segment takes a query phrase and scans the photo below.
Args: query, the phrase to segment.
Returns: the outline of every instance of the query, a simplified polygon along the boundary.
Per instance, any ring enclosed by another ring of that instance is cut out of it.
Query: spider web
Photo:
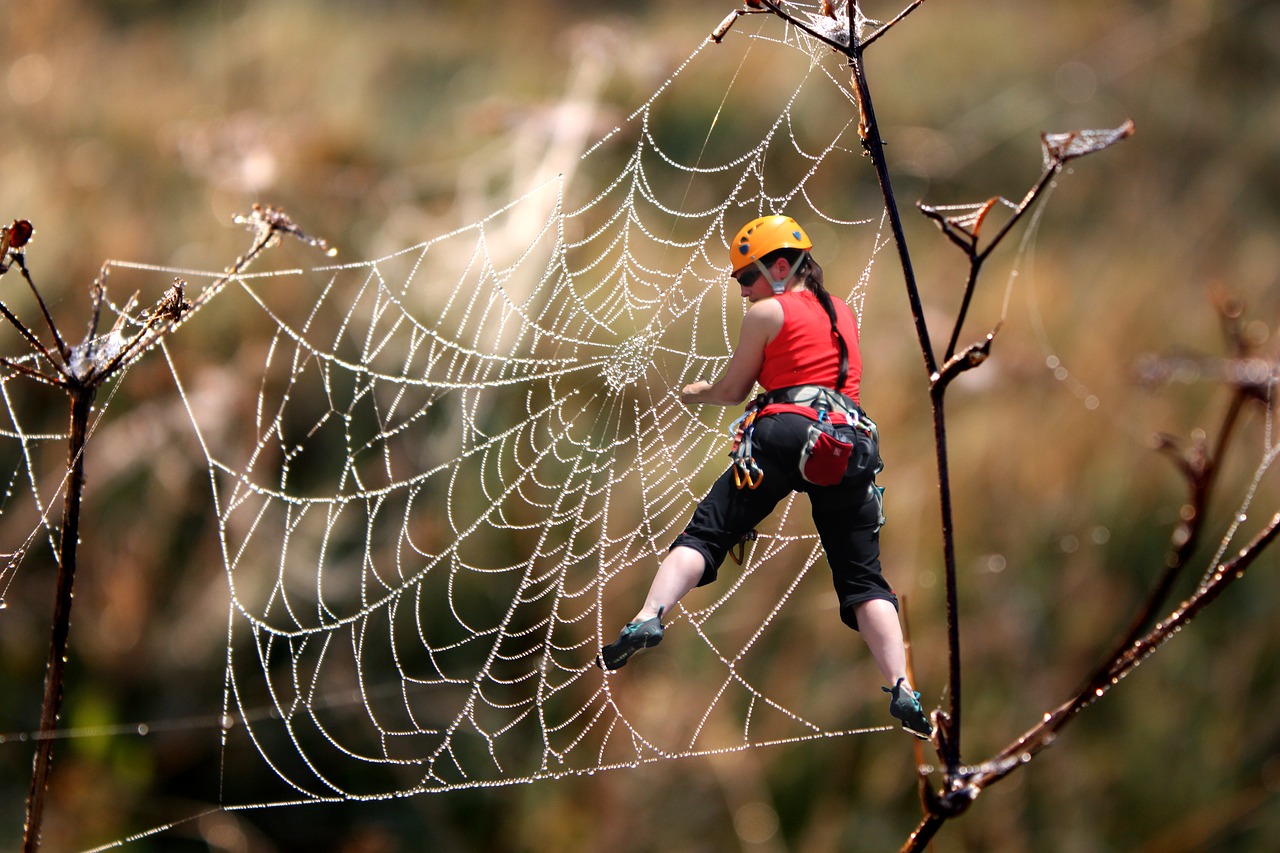
[[[738,569],[727,565],[713,593],[671,615],[662,658],[697,675],[680,679],[680,714],[672,715],[663,670],[640,659],[624,672],[605,674],[595,658],[637,605],[659,561],[726,460],[732,411],[683,407],[678,388],[724,369],[742,316],[740,301],[726,286],[728,239],[748,218],[784,209],[808,225],[821,243],[861,257],[857,279],[827,285],[860,312],[882,237],[879,212],[851,193],[848,175],[860,160],[856,111],[831,50],[763,15],[720,44],[705,43],[640,107],[568,169],[472,224],[372,260],[244,275],[235,281],[255,324],[270,329],[260,360],[241,372],[240,395],[221,413],[201,407],[178,360],[169,361],[207,462],[230,598],[222,717],[224,765],[252,755],[281,783],[277,800],[245,803],[224,773],[224,807],[388,797],[537,780],[676,758],[880,730],[854,727],[844,687],[816,687],[775,662],[810,629],[815,605],[797,591],[822,554],[817,537],[789,500],[779,507]],[[746,119],[725,108],[747,63],[768,63],[773,86],[753,88]],[[704,94],[707,80],[722,80],[725,101],[710,115]],[[179,272],[114,260],[113,270]],[[194,286],[219,274],[180,271]]]
[[[681,406],[680,385],[723,370],[742,314],[725,283],[724,245],[741,222],[759,213],[786,209],[814,231],[832,290],[860,311],[884,237],[847,179],[860,155],[854,105],[831,53],[798,33],[743,18],[722,45],[702,45],[641,107],[558,177],[545,180],[476,222],[371,260],[242,276],[226,294],[269,330],[257,361],[238,360],[238,397],[222,412],[204,407],[198,381],[173,357],[169,362],[207,461],[229,595],[222,730],[224,773],[219,807],[231,810],[320,801],[381,799],[480,786],[507,785],[726,751],[860,734],[846,679],[794,671],[820,620],[837,621],[812,603],[831,592],[809,571],[822,561],[818,541],[791,501],[780,506],[739,569],[727,564],[718,583],[668,617],[669,639],[659,652],[610,675],[594,667],[595,654],[634,610],[660,558],[725,460],[729,411]],[[0,608],[22,556],[41,538],[56,553],[55,505],[65,464],[65,434],[32,429],[33,404],[10,392],[11,375],[0,379],[9,423],[0,436],[21,457],[8,471],[1,515],[29,534],[12,555],[0,555]],[[1277,452],[1269,408],[1263,456],[1212,567],[1236,535]],[[725,109],[748,63],[771,67],[770,86],[752,89],[749,120]],[[1111,141],[1087,133],[1045,137],[1064,158],[1081,156]],[[247,766],[278,781],[278,796],[246,795],[237,781]],[[111,268],[211,282],[221,274],[112,262]],[[960,228],[976,233],[992,203],[944,209]],[[843,283],[830,273],[860,268],[858,280]],[[34,509],[11,498],[26,489],[36,496]],[[706,99],[710,79],[726,100]],[[172,823],[110,845],[160,833]]]

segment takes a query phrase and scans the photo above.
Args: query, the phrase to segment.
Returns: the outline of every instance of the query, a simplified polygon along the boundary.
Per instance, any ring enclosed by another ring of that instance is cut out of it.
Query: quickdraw
[[[757,489],[762,481],[764,471],[749,457],[734,468],[735,485],[740,489],[746,487],[752,490]]]
[[[752,452],[752,441],[755,421],[758,408],[757,401],[752,401],[744,415],[732,424],[730,428],[735,438],[735,442],[729,455],[733,460],[734,481],[737,488],[757,489],[762,481],[764,473],[755,461]]]

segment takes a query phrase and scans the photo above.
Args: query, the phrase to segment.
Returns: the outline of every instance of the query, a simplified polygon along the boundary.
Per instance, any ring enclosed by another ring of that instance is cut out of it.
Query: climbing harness
[[[786,405],[801,406],[813,421],[798,460],[799,471],[805,480],[816,485],[834,485],[847,476],[863,473],[877,474],[880,467],[877,426],[855,402],[845,395],[823,386],[802,385],[779,389],[759,395],[749,403],[744,414],[728,427],[735,440],[729,455],[733,461],[734,482],[737,488],[757,489],[765,475],[753,456],[753,441],[755,422],[760,415],[771,414],[771,407]]]
[[[763,395],[763,408],[776,405],[788,404],[839,415],[845,423],[870,434],[878,440],[877,427],[857,403],[847,396],[828,387],[812,385],[799,385],[776,389]]]
[[[783,406],[798,406],[804,415],[812,419],[797,462],[801,477],[814,485],[832,486],[847,477],[874,475],[881,469],[877,426],[855,401],[843,394],[825,386],[802,385],[776,389],[757,398],[759,416],[789,410]]]

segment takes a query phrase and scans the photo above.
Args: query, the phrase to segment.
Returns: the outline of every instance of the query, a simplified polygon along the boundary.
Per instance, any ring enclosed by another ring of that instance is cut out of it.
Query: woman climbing
[[[753,220],[741,229],[729,247],[732,275],[750,304],[743,319],[739,341],[722,376],[713,383],[698,380],[682,388],[682,402],[730,406],[744,402],[758,381],[764,392],[751,403],[737,435],[733,465],[716,481],[658,568],[643,606],[614,642],[602,648],[599,663],[608,670],[621,668],[636,651],[658,645],[664,633],[661,618],[692,588],[713,582],[724,559],[793,490],[809,494],[812,515],[833,575],[842,621],[860,633],[889,684],[890,712],[911,733],[927,739],[933,730],[907,678],[905,651],[894,592],[880,573],[879,531],[883,523],[881,491],[873,479],[881,467],[875,426],[859,406],[861,363],[856,322],[848,306],[825,291],[822,270],[810,253],[813,244],[793,218],[776,214]]]

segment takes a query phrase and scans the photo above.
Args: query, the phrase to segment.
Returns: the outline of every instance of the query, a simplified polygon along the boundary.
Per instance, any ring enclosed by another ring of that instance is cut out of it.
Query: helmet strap
[[[802,250],[791,265],[789,275],[783,280],[779,281],[774,279],[771,273],[758,258],[755,262],[757,267],[770,283],[775,296],[785,292],[790,286],[796,275],[797,271],[809,254],[808,250]]]

